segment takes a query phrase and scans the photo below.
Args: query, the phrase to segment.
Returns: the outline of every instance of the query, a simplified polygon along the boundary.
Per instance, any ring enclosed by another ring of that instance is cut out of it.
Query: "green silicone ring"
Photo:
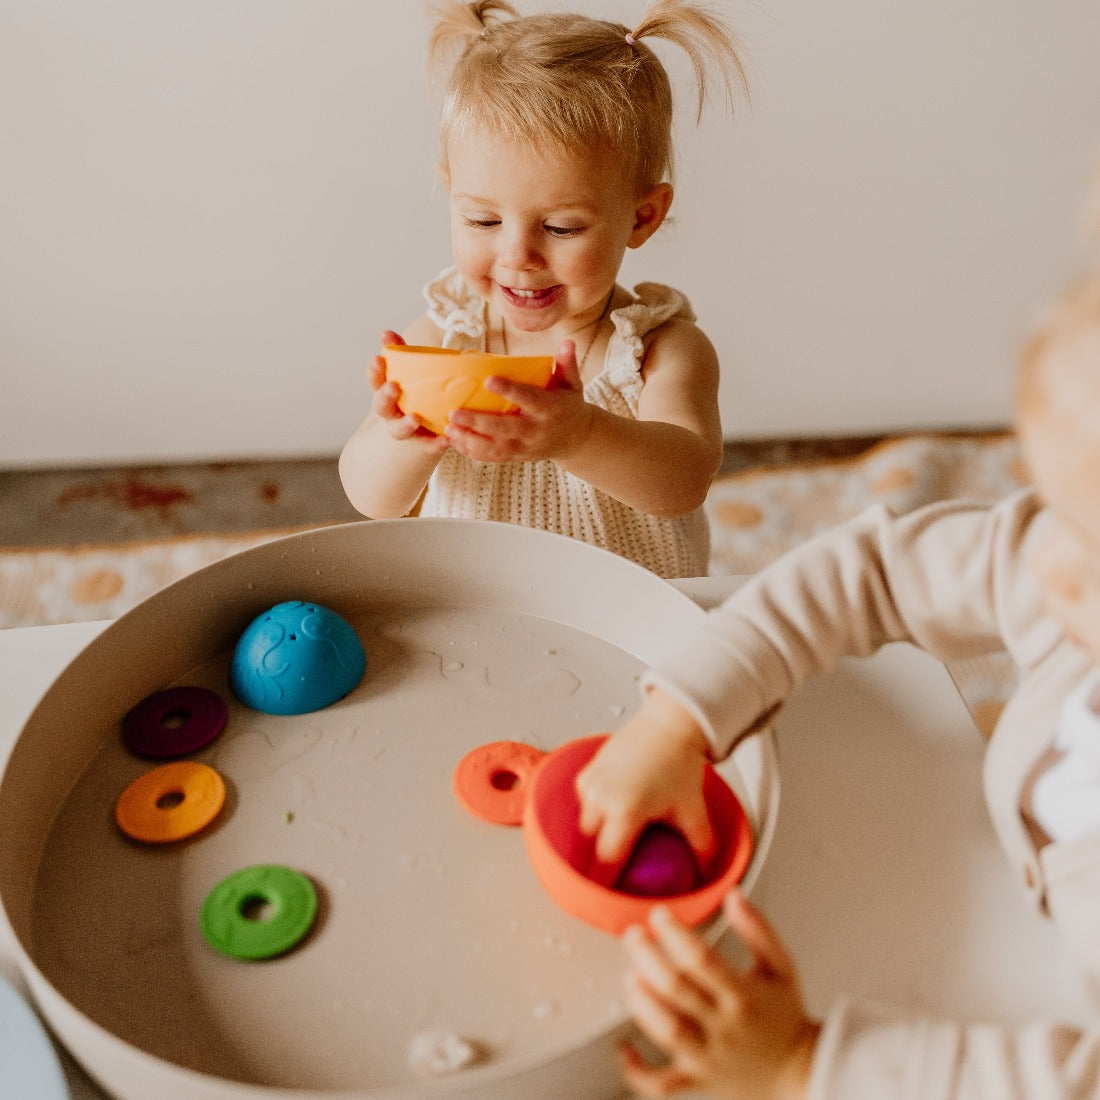
[[[241,869],[220,881],[207,896],[200,914],[200,928],[207,943],[216,950],[230,957],[243,960],[256,960],[270,958],[284,953],[300,941],[312,926],[317,910],[317,894],[312,882],[303,874],[283,865],[256,865]]]

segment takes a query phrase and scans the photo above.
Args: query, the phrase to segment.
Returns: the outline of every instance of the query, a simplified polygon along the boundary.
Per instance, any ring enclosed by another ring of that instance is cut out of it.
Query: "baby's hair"
[[[748,95],[748,84],[735,36],[717,16],[693,0],[652,0],[636,28],[576,14],[519,15],[507,0],[444,0],[435,7],[437,22],[429,43],[429,63],[433,69],[461,49],[450,73],[441,126],[441,170],[446,178],[448,141],[455,135],[483,126],[500,135],[541,147],[548,143],[566,153],[612,149],[621,155],[628,179],[640,194],[673,175],[672,125],[673,99],[667,71],[642,38],[664,38],[684,50],[693,68],[697,87],[697,121],[701,116],[709,89],[711,68],[719,73],[731,109],[737,85]]]
[[[1024,348],[1017,390],[1017,409],[1025,414],[1053,406],[1069,409],[1093,409],[1100,400],[1100,169],[1098,165],[1087,211],[1087,254],[1084,274],[1040,319]]]

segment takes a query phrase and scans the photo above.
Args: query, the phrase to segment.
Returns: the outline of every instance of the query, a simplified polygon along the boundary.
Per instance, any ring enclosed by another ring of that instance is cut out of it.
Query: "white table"
[[[0,630],[0,765],[5,762],[22,726],[39,699],[68,661],[109,624],[105,621],[57,626]],[[87,1076],[65,1051],[59,1048],[64,1068],[74,1100],[102,1100],[106,1096]],[[18,974],[6,925],[0,924],[0,973],[26,994],[26,987]],[[0,1094],[3,1093],[3,1076],[0,1068]]]
[[[909,646],[890,646],[868,661],[846,661],[836,672],[808,683],[790,700],[778,721],[782,786],[779,827],[754,897],[771,917],[799,962],[810,1009],[822,1013],[838,992],[890,1002],[921,1012],[980,1020],[1021,1021],[1041,1015],[1083,1021],[1089,1012],[1081,983],[1049,926],[1028,910],[988,822],[979,780],[983,743],[944,666]],[[103,622],[0,631],[0,763],[4,760],[31,709],[66,663],[107,625]],[[683,589],[705,607],[715,603],[738,583],[728,578],[682,582]],[[64,1062],[76,1100],[102,1100],[103,1095],[67,1057]],[[9,943],[0,939],[0,971],[18,983]]]

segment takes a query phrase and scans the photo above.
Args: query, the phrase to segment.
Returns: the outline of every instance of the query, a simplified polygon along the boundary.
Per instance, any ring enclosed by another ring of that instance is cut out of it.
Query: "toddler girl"
[[[710,537],[702,506],[722,454],[717,357],[684,296],[668,287],[644,282],[632,294],[615,283],[625,250],[643,245],[664,221],[670,205],[672,95],[668,76],[645,39],[665,38],[686,50],[698,79],[698,110],[703,110],[708,63],[721,75],[728,97],[743,73],[731,35],[708,11],[684,0],[654,0],[635,29],[570,13],[521,17],[503,0],[443,3],[429,52],[436,61],[452,46],[462,51],[450,75],[441,127],[441,176],[449,192],[454,266],[426,285],[427,312],[402,334],[412,344],[555,357],[554,375],[547,390],[494,378],[486,386],[518,407],[506,415],[459,410],[437,436],[398,408],[399,391],[379,357],[371,365],[372,408],[341,453],[340,476],[352,505],[370,517],[446,516],[501,520],[568,534],[621,554],[666,577],[706,574]],[[383,344],[400,339],[386,331]]]
[[[647,820],[664,818],[679,824],[700,851],[712,842],[699,793],[703,761],[725,756],[743,735],[765,723],[799,683],[847,655],[866,656],[887,642],[910,641],[946,661],[1007,649],[1019,667],[1020,681],[992,736],[985,764],[985,792],[996,831],[1031,903],[1054,921],[1100,995],[1100,698],[1095,677],[1100,655],[1100,272],[1095,272],[1061,302],[1025,352],[1017,403],[1017,427],[1038,491],[1022,491],[991,508],[960,502],[942,502],[898,519],[879,507],[779,559],[717,609],[687,646],[647,674],[645,701],[577,779],[585,828],[605,860],[620,861]],[[624,1052],[628,1080],[643,1096],[666,1096],[687,1087],[709,1087],[718,1098],[957,1099],[1100,1097],[1100,1031],[1039,1022],[1019,1030],[900,1018],[841,1002],[820,1022],[806,1016],[794,964],[761,914],[736,892],[726,903],[727,919],[755,956],[755,965],[741,972],[663,910],[627,934],[627,1002],[639,1025],[670,1057],[666,1065],[648,1065],[631,1047]]]

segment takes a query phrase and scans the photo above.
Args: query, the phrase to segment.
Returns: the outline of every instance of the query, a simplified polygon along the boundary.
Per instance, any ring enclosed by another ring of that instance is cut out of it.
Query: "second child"
[[[1016,415],[1017,430],[1036,485],[989,507],[963,501],[942,501],[898,518],[879,506],[794,550],[759,573],[712,614],[688,644],[646,675],[648,691],[640,709],[615,732],[577,780],[584,831],[597,835],[597,853],[608,862],[620,861],[647,820],[665,818],[680,826],[698,851],[708,850],[712,834],[701,800],[701,771],[707,760],[724,757],[746,733],[767,722],[796,686],[847,656],[867,656],[888,642],[907,641],[946,661],[1008,650],[1018,667],[1020,680],[991,737],[983,770],[988,810],[1010,864],[1019,871],[1021,898],[1052,919],[1100,1003],[1100,263],[1062,299],[1024,352]],[[663,1097],[693,1086],[724,1100],[874,1100],[905,1096],[925,1100],[1096,1100],[1100,1095],[1100,1028],[1040,1020],[1019,1028],[919,1019],[838,999],[822,1021],[807,1016],[795,964],[763,916],[736,891],[725,905],[730,926],[750,948],[755,964],[741,971],[659,907],[646,927],[628,931],[627,1005],[650,1038],[670,1056],[666,1065],[647,1065],[631,1047],[625,1051],[628,1080],[642,1097]]]

